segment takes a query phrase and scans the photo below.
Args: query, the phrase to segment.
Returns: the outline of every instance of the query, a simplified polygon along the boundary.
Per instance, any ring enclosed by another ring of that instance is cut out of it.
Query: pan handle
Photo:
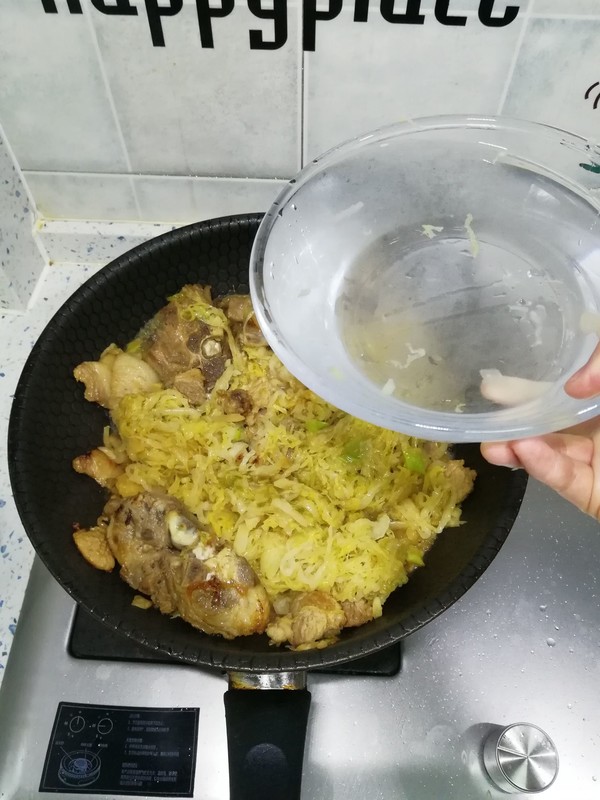
[[[303,757],[311,696],[306,687],[306,673],[251,674],[247,673],[229,673],[229,687],[224,696],[229,757],[230,800],[300,800]]]

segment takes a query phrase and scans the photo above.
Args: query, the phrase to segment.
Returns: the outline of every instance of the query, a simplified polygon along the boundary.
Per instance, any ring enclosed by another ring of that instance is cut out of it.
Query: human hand
[[[491,464],[524,469],[534,478],[547,485],[584,512],[600,520],[600,416],[565,431],[508,442],[489,442],[481,445],[482,454]],[[583,399],[600,394],[600,344],[588,362],[565,383],[565,391],[574,398]]]

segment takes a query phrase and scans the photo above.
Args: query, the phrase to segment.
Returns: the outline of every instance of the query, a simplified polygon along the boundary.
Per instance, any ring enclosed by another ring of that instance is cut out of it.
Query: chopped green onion
[[[412,472],[423,474],[425,473],[426,465],[425,460],[422,454],[418,449],[403,449],[404,463],[405,467]]]
[[[422,553],[414,546],[409,546],[407,553],[406,560],[409,563],[418,566],[424,566],[424,562],[422,557]]]
[[[342,455],[345,461],[352,463],[360,460],[364,454],[364,442],[358,439],[354,439],[347,442],[344,446],[342,451]]]
[[[138,353],[141,349],[141,341],[139,338],[135,338],[126,345],[125,352],[129,354],[133,354]]]
[[[307,430],[311,433],[315,433],[327,427],[329,423],[316,419],[308,419],[305,423]]]
[[[240,426],[236,428],[236,429],[233,433],[231,440],[234,443],[241,441],[244,435],[244,427]]]

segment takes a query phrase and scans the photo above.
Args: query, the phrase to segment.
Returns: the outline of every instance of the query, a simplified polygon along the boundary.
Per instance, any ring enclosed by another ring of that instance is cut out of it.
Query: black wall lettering
[[[448,26],[465,26],[467,22],[467,17],[464,16],[448,15],[449,0],[436,0],[435,9],[435,18],[441,23]]]
[[[424,24],[425,16],[420,13],[421,0],[408,0],[406,7],[406,11],[403,13],[394,12],[395,0],[381,0],[380,5],[380,11],[383,18],[387,21],[392,23],[409,24]]]
[[[138,7],[145,4],[153,47],[165,47],[163,24],[163,18],[177,15],[183,8],[184,0],[89,0],[92,7],[102,14],[131,16],[138,15]],[[281,48],[288,40],[288,0],[246,0],[248,9],[255,18],[272,23],[272,32],[269,25],[266,31],[257,27],[249,30],[249,50],[275,50]],[[315,51],[317,22],[334,20],[342,12],[344,5],[343,0],[302,0],[302,46],[304,51]],[[235,7],[235,0],[195,0],[201,47],[214,49],[213,20],[230,15]],[[422,0],[379,0],[379,12],[385,21],[396,24],[423,25],[427,16],[421,12]],[[495,0],[479,0],[478,15],[480,21],[485,27],[498,28],[506,26],[515,21],[521,11],[521,5],[507,5],[510,0],[500,3]],[[435,0],[433,8],[436,20],[444,26],[466,26],[469,16],[450,12],[451,0]],[[82,14],[82,0],[40,0],[45,14],[57,14],[61,11],[67,11],[72,14]],[[372,3],[374,8],[376,0],[352,0],[353,20],[358,23],[368,23]],[[456,0],[456,7],[460,7],[460,0]]]
[[[481,0],[479,7],[479,19],[485,26],[492,27],[503,27],[513,22],[516,18],[520,10],[520,6],[507,6],[502,17],[492,17],[495,0]]]
[[[342,9],[343,4],[343,0],[329,0],[328,9],[323,11],[317,11],[317,0],[303,0],[303,51],[315,51],[316,25],[317,21],[331,20],[338,16]]]
[[[250,50],[256,49],[271,50],[277,49],[284,45],[287,40],[288,31],[287,24],[287,0],[272,0],[273,4],[273,9],[264,9],[262,0],[247,0],[249,10],[252,14],[261,19],[273,20],[274,26],[274,36],[273,41],[265,41],[264,35],[261,30],[249,30]]]
[[[221,0],[221,6],[218,8],[211,7],[208,0],[196,0],[200,36],[202,47],[209,48],[214,48],[214,42],[212,28],[212,19],[226,16],[231,13],[234,7],[234,0]]]
[[[67,5],[68,9],[71,14],[82,14],[82,10],[80,0],[67,0]],[[57,8],[55,0],[42,0],[42,5],[45,13],[58,13],[58,8]]]
[[[368,22],[369,0],[355,0],[354,19],[355,22]]]
[[[164,34],[162,26],[161,17],[166,16],[173,16],[180,12],[183,4],[183,0],[169,0],[170,6],[159,6],[157,0],[145,0],[146,8],[153,46],[165,46]]]
[[[137,15],[138,12],[136,7],[132,6],[130,0],[117,0],[116,5],[107,6],[105,0],[91,0],[92,5],[100,12],[109,15]]]

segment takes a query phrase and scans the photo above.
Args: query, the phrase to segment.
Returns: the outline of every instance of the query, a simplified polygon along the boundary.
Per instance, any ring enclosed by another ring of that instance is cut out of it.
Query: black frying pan
[[[94,360],[111,341],[124,345],[176,290],[186,283],[210,284],[215,295],[248,291],[249,254],[262,214],[222,218],[196,224],[159,236],[116,259],[89,280],[57,312],[34,347],[22,373],[14,399],[9,428],[8,447],[10,474],[16,504],[24,527],[37,552],[52,574],[82,607],[111,628],[145,646],[188,663],[228,671],[232,686],[270,685],[291,688],[302,685],[301,674],[308,669],[338,665],[372,653],[406,637],[444,611],[476,581],[499,551],[518,513],[526,485],[526,474],[492,467],[480,457],[478,445],[458,445],[454,452],[478,472],[475,490],[463,505],[464,525],[441,535],[428,555],[426,567],[415,572],[408,584],[395,592],[386,603],[383,617],[359,628],[345,630],[337,643],[327,648],[296,653],[270,646],[265,635],[230,641],[202,634],[182,621],[130,606],[133,592],[114,572],[108,575],[87,565],[70,539],[74,524],[93,525],[105,502],[104,492],[90,479],[71,470],[72,459],[98,445],[107,417],[103,410],[84,400],[82,387],[72,378],[72,369],[83,360]],[[251,692],[232,689],[226,693],[232,800],[293,800],[299,796],[304,734],[310,699],[307,689],[292,691]]]

